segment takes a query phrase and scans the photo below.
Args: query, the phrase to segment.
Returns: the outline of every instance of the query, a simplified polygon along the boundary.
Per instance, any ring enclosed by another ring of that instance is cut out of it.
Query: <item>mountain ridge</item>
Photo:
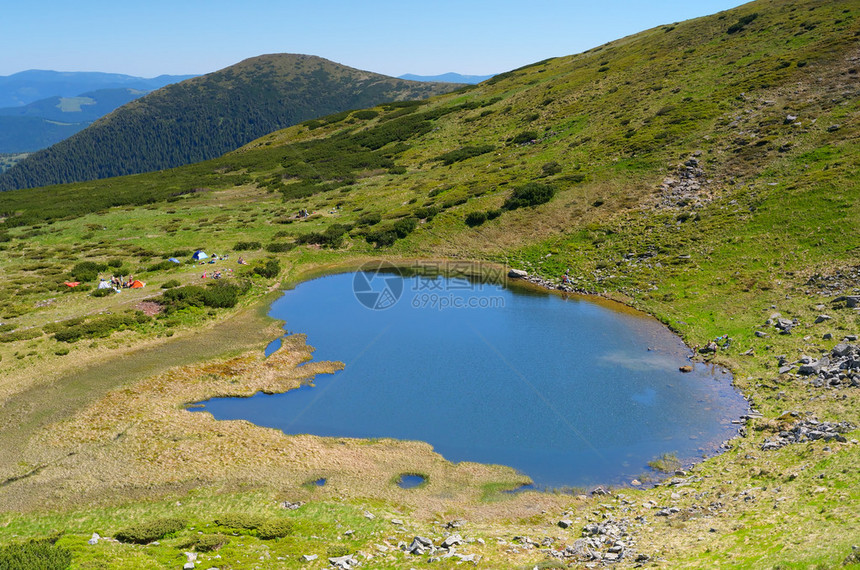
[[[302,121],[344,110],[371,106],[386,101],[425,97],[454,89],[456,84],[410,82],[340,65],[318,57],[299,54],[269,54],[247,59],[222,70],[167,86],[119,108],[68,139],[32,155],[0,175],[0,190],[109,177],[169,168],[218,156],[269,132]]]

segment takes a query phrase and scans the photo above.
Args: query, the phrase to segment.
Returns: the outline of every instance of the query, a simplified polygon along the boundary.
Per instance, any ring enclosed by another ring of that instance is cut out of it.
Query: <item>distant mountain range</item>
[[[385,102],[421,99],[454,90],[461,85],[449,83],[409,81],[351,68],[314,56],[291,54],[272,54],[249,59],[219,71],[167,86],[123,106],[67,139],[31,155],[0,175],[0,190],[6,190],[88,180],[164,169],[216,157],[273,131],[311,119],[352,109],[371,107]]]
[[[132,89],[147,92],[194,77],[196,75],[163,75],[153,78],[145,78],[126,75],[96,72],[63,72],[43,70],[29,70],[6,76],[0,76],[0,108],[21,106],[52,97],[75,97],[81,94],[106,89]]]
[[[0,108],[0,153],[12,153],[33,152],[50,146],[68,137],[85,128],[94,121],[123,105],[146,94],[151,91],[128,88],[111,88],[87,92],[75,97],[54,96],[21,106]]]
[[[477,84],[493,77],[495,75],[463,75],[456,73],[451,72],[433,76],[424,76],[412,74],[407,74],[399,76],[400,79],[415,81],[438,82],[444,82],[464,84]]]

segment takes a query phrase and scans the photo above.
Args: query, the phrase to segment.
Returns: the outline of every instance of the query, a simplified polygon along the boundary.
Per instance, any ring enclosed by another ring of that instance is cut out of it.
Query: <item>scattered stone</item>
[[[293,510],[297,509],[303,505],[304,503],[300,501],[295,502],[285,501],[280,504],[281,508],[289,510]]]
[[[370,520],[371,520],[375,519],[375,515],[374,515],[368,511],[364,511],[364,517]]]
[[[193,562],[186,562],[183,566],[183,570],[194,570],[195,568],[195,563]]]
[[[826,333],[822,336],[823,340],[831,340],[833,337],[832,333]]]
[[[760,331],[755,331],[755,336],[761,338],[765,338],[768,336],[767,333]]]
[[[315,560],[319,557],[315,554],[304,554],[306,555],[302,555],[302,560],[306,562],[310,562]]]
[[[94,532],[88,542],[89,545],[96,545],[101,537],[100,536],[99,534]]]
[[[526,271],[517,269],[510,269],[508,273],[509,278],[519,279],[523,279],[529,276]]]
[[[693,371],[693,367],[689,365],[686,365],[679,367],[679,370],[684,373],[688,373]]]
[[[561,528],[566,529],[570,527],[574,523],[570,520],[568,519],[564,519],[559,521],[558,521],[557,525]]]
[[[404,523],[402,520],[398,519],[391,519],[391,524],[396,525],[403,525]]]
[[[810,416],[810,418],[798,421],[788,430],[782,431],[775,437],[766,439],[760,448],[764,451],[769,451],[779,449],[787,445],[811,441],[820,440],[828,442],[833,440],[843,443],[847,442],[846,438],[842,435],[855,429],[853,425],[846,421],[838,422],[820,422]]]
[[[814,323],[817,324],[830,320],[831,320],[831,317],[825,314],[821,314],[815,319]]]

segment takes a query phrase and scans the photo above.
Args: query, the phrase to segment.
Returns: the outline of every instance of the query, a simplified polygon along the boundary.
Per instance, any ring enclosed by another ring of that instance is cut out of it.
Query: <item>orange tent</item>
[[[130,285],[130,288],[140,288],[144,287],[144,283],[138,280],[134,280]]]
[[[64,286],[65,285],[71,288],[75,287],[81,284],[79,283],[81,282],[64,282]]]

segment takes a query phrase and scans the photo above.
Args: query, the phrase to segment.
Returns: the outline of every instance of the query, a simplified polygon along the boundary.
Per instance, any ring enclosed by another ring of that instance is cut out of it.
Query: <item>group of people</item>
[[[116,289],[127,288],[131,287],[132,283],[135,281],[134,276],[130,274],[127,279],[127,280],[122,277],[124,276],[111,276],[110,283],[112,287]]]

